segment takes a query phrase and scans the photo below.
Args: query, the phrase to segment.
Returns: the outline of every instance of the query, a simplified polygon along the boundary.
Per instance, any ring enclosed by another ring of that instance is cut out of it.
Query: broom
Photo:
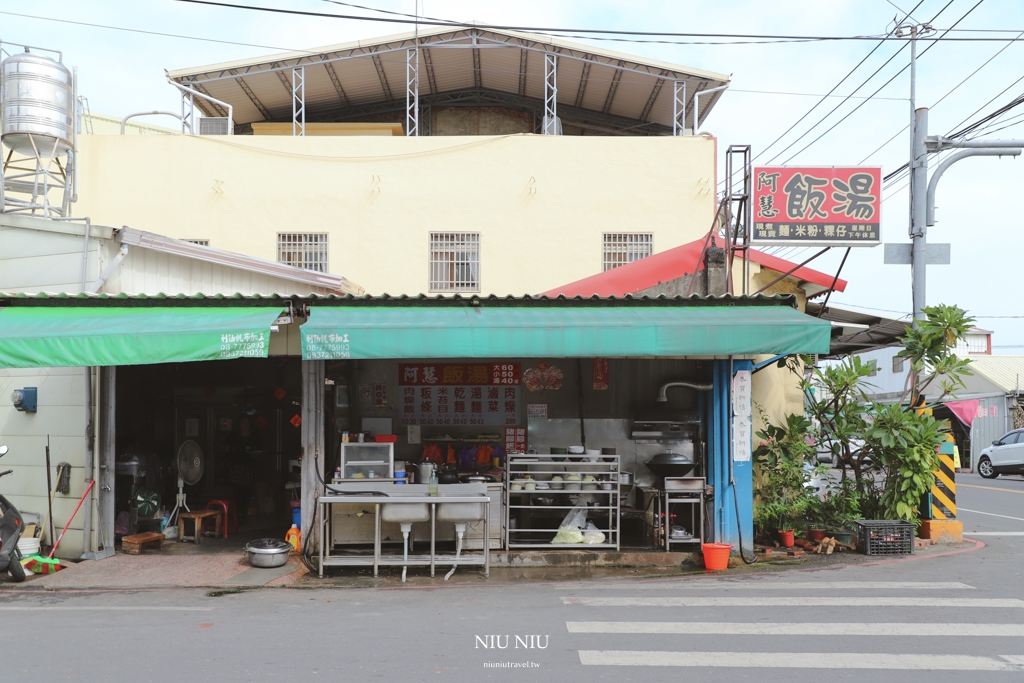
[[[59,560],[54,559],[54,555],[58,546],[70,525],[95,483],[95,480],[90,480],[79,502],[56,541],[47,558],[43,558],[37,555],[33,556],[22,562],[23,566],[34,573],[43,574],[51,574],[56,572],[63,568]]]

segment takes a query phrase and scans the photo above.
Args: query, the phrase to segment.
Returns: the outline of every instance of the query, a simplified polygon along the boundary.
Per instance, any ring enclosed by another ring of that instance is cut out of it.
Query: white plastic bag
[[[587,526],[583,533],[583,543],[588,544],[603,544],[606,538],[605,534],[598,529],[592,522],[588,522]]]
[[[586,518],[586,508],[578,506],[572,509],[566,516],[560,526],[551,544],[580,544],[584,542],[584,538],[583,529],[587,523]]]

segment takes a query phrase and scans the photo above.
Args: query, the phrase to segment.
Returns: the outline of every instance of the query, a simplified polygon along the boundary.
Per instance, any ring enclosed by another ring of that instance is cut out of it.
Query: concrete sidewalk
[[[442,578],[451,565],[438,564],[435,578],[430,578],[427,568],[409,568],[407,584],[401,584],[401,567],[382,567],[378,578],[373,578],[371,568],[334,569],[322,579],[309,572],[298,556],[292,556],[285,567],[274,569],[254,569],[240,552],[194,553],[149,551],[139,555],[118,554],[103,560],[74,563],[56,574],[31,576],[24,584],[13,584],[4,576],[0,588],[22,590],[127,590],[181,588],[203,588],[231,590],[261,587],[332,588],[439,588],[455,585],[497,585],[509,583],[605,580],[626,578],[643,579],[706,575],[699,557],[681,553],[650,553],[651,561],[659,560],[659,566],[607,566],[613,558],[595,557],[596,553],[553,553],[550,562],[543,562],[543,554],[533,553],[526,558],[495,551],[489,579],[478,566],[461,566],[447,583]],[[960,546],[933,546],[917,549],[913,556],[871,557],[852,552],[836,553],[830,556],[806,553],[799,557],[775,554],[748,566],[734,556],[729,569],[717,575],[737,575],[754,573],[838,568],[849,565],[915,561],[973,550],[984,546],[967,541]]]

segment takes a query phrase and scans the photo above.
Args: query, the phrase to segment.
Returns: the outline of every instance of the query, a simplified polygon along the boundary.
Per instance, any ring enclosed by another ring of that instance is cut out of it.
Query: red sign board
[[[521,365],[517,363],[488,363],[446,364],[423,363],[419,364],[399,364],[399,386],[428,386],[519,385],[521,381]]]
[[[879,167],[755,167],[753,182],[753,244],[873,246],[881,242],[881,195],[882,173]]]
[[[521,388],[517,386],[467,385],[442,385],[430,386],[402,386],[399,392],[402,401],[401,424],[443,426],[515,425],[520,424],[519,411]]]

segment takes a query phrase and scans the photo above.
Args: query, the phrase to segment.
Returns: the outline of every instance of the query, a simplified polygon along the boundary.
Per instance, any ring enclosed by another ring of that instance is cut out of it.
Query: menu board
[[[438,364],[440,363],[399,364],[399,386],[478,386],[485,385],[518,386],[521,382],[521,363],[502,363]]]
[[[505,432],[505,452],[511,454],[520,454],[526,452],[526,429],[522,427],[506,427]]]
[[[515,425],[519,423],[520,386],[485,386],[445,385],[441,386],[406,386],[399,388],[402,396],[401,425],[473,425]]]

